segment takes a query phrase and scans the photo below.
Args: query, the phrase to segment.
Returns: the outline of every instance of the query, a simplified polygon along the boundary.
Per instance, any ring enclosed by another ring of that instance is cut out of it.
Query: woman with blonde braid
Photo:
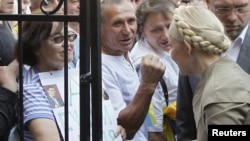
[[[175,10],[174,17],[169,30],[171,50],[171,56],[178,66],[182,75],[198,75],[201,79],[195,91],[193,99],[193,108],[197,131],[197,141],[207,141],[208,135],[208,125],[237,125],[250,124],[250,88],[248,83],[250,82],[250,76],[244,71],[236,63],[226,56],[221,57],[224,52],[230,47],[231,43],[228,37],[225,35],[223,25],[211,11],[204,7],[192,6],[181,6]]]

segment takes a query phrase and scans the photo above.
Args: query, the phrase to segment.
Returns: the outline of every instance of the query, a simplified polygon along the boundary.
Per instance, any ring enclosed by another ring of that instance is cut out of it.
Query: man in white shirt
[[[127,135],[127,139],[132,139],[135,141],[147,141],[148,139],[147,130],[145,126],[144,120],[147,113],[152,96],[157,85],[164,72],[165,67],[157,56],[150,54],[142,58],[141,66],[142,76],[140,81],[135,68],[130,58],[129,52],[133,45],[136,34],[137,27],[135,11],[135,6],[130,1],[122,0],[103,0],[101,4],[101,27],[102,49],[102,77],[104,86],[107,93],[108,94],[117,116],[118,124],[123,126],[126,130]]]

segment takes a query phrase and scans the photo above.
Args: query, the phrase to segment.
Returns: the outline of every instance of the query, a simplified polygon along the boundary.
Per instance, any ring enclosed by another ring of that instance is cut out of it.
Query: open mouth
[[[128,39],[121,40],[122,43],[125,44],[130,44],[132,40],[132,38],[128,38]]]
[[[168,46],[168,41],[164,40],[163,42],[163,40],[158,43],[164,46]]]

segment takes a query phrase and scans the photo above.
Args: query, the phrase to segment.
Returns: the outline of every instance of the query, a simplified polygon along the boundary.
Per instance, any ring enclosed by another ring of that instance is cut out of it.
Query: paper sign
[[[111,104],[110,100],[103,100],[102,113],[103,119],[102,117],[103,125],[103,140],[106,141],[122,141],[122,139],[120,135],[117,137],[115,137],[115,133],[117,126],[117,120],[115,118],[114,109],[113,111],[113,106]]]
[[[69,141],[80,141],[80,123],[79,102],[79,98],[80,100],[79,93],[80,92],[79,85],[80,87],[79,80],[79,69],[69,69],[68,74],[68,97],[69,111],[68,115],[69,121],[69,131],[68,129],[69,137]],[[103,116],[102,121],[103,119],[103,141],[122,141],[122,140],[121,136],[115,137],[115,133],[117,126],[117,121],[115,118],[114,110],[110,100],[104,100],[102,109],[103,108],[102,112]],[[45,90],[46,90],[51,87],[53,87],[55,92],[54,95],[59,98],[61,98],[64,103],[64,70],[59,70],[61,71],[57,71],[49,72],[39,73],[39,76],[41,80],[41,82]],[[65,131],[64,122],[64,105],[60,104],[57,102],[59,106],[55,106],[53,109],[54,114],[59,127],[61,132],[64,138]]]

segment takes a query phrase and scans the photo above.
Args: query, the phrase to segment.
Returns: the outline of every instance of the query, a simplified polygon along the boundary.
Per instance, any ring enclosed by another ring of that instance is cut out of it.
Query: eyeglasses
[[[240,15],[244,15],[248,14],[250,10],[248,5],[246,5],[238,7],[232,8],[224,7],[220,7],[216,8],[213,2],[212,5],[215,12],[215,14],[222,16],[228,15],[231,14],[231,11],[236,12],[236,14]]]
[[[63,42],[64,40],[64,35],[56,35],[54,36],[49,38],[49,40],[51,40],[54,44],[58,44]],[[77,37],[77,34],[74,33],[70,33],[68,36],[68,41],[70,42],[74,42]]]

